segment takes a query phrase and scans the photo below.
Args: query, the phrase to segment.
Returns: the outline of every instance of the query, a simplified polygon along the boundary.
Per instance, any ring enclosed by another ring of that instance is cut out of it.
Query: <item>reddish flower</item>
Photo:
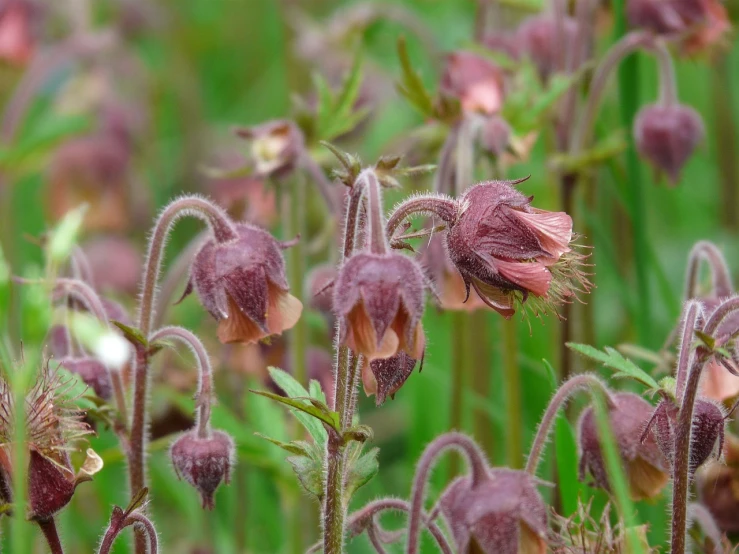
[[[482,300],[506,318],[514,315],[516,302],[523,304],[530,297],[536,298],[535,309],[549,307],[556,309],[557,305],[570,300],[576,292],[589,290],[590,283],[580,269],[584,257],[571,249],[572,221],[567,213],[538,210],[530,206],[531,198],[525,196],[512,187],[512,181],[490,181],[473,187],[464,192],[456,219],[450,225],[447,235],[447,246],[452,261],[463,278],[468,293],[472,286]]]
[[[538,491],[533,477],[526,472],[507,469],[489,469],[488,479],[473,487],[471,477],[458,478],[447,487],[439,502],[442,513],[450,526],[456,547],[456,552],[488,554],[544,554],[547,550],[547,507]]]
[[[669,481],[669,467],[655,439],[649,435],[641,441],[641,435],[652,412],[652,406],[641,397],[631,393],[619,393],[614,396],[615,406],[609,410],[609,420],[620,455],[623,461],[632,499],[637,500],[655,497]],[[589,407],[583,413],[579,421],[580,479],[583,480],[586,473],[590,473],[598,487],[608,490],[610,486],[600,444],[600,440],[593,409]]]
[[[567,16],[562,19],[561,26],[557,18],[549,14],[540,14],[528,18],[522,22],[517,31],[517,37],[522,51],[531,59],[538,69],[541,77],[545,81],[556,71],[563,69],[562,65],[566,57],[566,53],[571,50],[574,45],[578,31],[578,25],[575,19]]]
[[[724,402],[736,398],[739,393],[739,377],[733,374],[721,363],[712,357],[706,364],[703,369],[699,386],[699,393],[701,397],[718,402]],[[717,331],[717,336],[732,335],[739,327],[739,313],[734,313],[723,321]],[[718,298],[713,297],[701,299],[704,306],[704,313],[709,314],[721,303]],[[729,345],[730,348],[736,348],[736,345]]]
[[[440,83],[440,91],[445,95],[459,100],[464,111],[471,112],[479,112],[489,115],[499,112],[503,103],[505,90],[502,70],[493,63],[480,56],[469,52],[460,51],[448,55],[446,67]]]
[[[36,49],[36,40],[33,26],[38,10],[29,0],[6,0],[0,7],[0,59],[13,65],[22,66],[27,64]]]
[[[369,360],[392,357],[403,350],[417,360],[421,358],[426,343],[421,323],[424,304],[424,278],[414,259],[396,253],[380,254],[361,252],[348,259],[340,269],[334,291],[334,310],[341,323],[341,342]]]
[[[423,253],[422,263],[434,287],[434,291],[442,309],[457,311],[472,311],[486,306],[480,297],[476,295],[469,297],[463,278],[450,261],[445,242],[441,234],[435,234],[429,241]]]
[[[394,398],[395,393],[401,388],[413,371],[418,361],[403,351],[389,358],[372,360],[369,364],[365,364],[362,369],[362,376],[365,393],[369,396],[376,394],[376,406],[384,403],[388,396]]]
[[[270,335],[279,334],[295,325],[302,313],[302,303],[288,292],[289,288],[285,275],[285,265],[281,250],[285,245],[281,244],[268,232],[252,225],[241,223],[236,226],[238,238],[231,241],[220,243],[212,239],[206,242],[196,256],[192,264],[190,280],[185,296],[194,288],[203,305],[219,323],[218,338],[222,343],[241,342],[256,342]]]
[[[638,151],[658,169],[666,174],[673,185],[679,181],[681,170],[705,135],[705,128],[701,117],[694,109],[683,105],[659,105],[653,104],[642,108],[637,115],[634,124],[634,138]]]

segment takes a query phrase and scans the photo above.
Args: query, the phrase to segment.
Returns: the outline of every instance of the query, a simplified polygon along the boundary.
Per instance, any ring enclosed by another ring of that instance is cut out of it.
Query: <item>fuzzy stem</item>
[[[687,514],[690,479],[690,452],[693,414],[695,401],[702,370],[709,356],[708,351],[700,347],[696,349],[688,376],[678,416],[674,448],[675,457],[673,467],[672,514],[671,537],[671,554],[686,554],[686,538]]]
[[[367,528],[367,534],[370,541],[377,554],[388,554],[384,547],[378,532],[377,526],[372,521]]]
[[[730,271],[723,254],[717,246],[709,241],[699,241],[693,246],[688,257],[688,265],[685,290],[685,300],[695,298],[699,295],[698,286],[698,279],[701,262],[705,261],[711,270],[713,293],[717,298],[723,298],[731,295],[733,289]]]
[[[542,454],[559,411],[570,398],[578,391],[585,390],[599,391],[604,395],[609,407],[616,405],[609,389],[599,378],[592,374],[585,373],[574,376],[560,386],[551,399],[544,414],[531,447],[525,470],[532,475],[536,475]]]
[[[686,305],[684,312],[683,331],[680,344],[680,350],[676,372],[676,398],[681,399],[684,393],[691,360],[692,343],[698,320],[701,314],[701,307],[699,302],[695,301],[689,301]]]
[[[447,196],[439,194],[425,194],[409,198],[396,206],[387,222],[386,229],[386,236],[393,237],[398,227],[402,224],[405,219],[415,215],[435,215],[448,224],[453,224],[458,213],[459,205],[455,200]]]
[[[708,319],[704,327],[704,332],[709,336],[714,336],[721,324],[730,316],[735,312],[739,311],[739,296],[734,296],[723,302],[715,309]]]
[[[194,257],[202,247],[206,240],[209,233],[207,231],[203,231],[190,242],[186,248],[179,252],[174,260],[170,264],[161,282],[157,296],[156,308],[152,327],[159,327],[164,320],[177,288],[187,275]]]
[[[282,199],[287,205],[286,216],[283,221],[285,228],[285,240],[289,240],[295,237],[300,237],[296,244],[290,249],[288,266],[290,283],[292,294],[302,303],[304,299],[304,285],[303,281],[306,270],[305,242],[307,237],[305,217],[306,207],[306,185],[304,177],[301,173],[296,173],[289,179],[290,193]],[[308,340],[307,318],[300,318],[294,327],[289,342],[289,353],[293,374],[296,380],[303,385],[307,385],[306,353]]]
[[[135,526],[135,530],[141,530],[140,536],[144,538],[144,551],[146,554],[146,541],[148,541],[148,554],[158,554],[158,537],[153,523],[145,516],[138,512],[134,512],[126,516],[119,512],[121,519],[113,517],[99,547],[98,554],[109,554],[115,541],[118,536],[126,527]]]
[[[145,451],[147,436],[146,430],[147,422],[147,395],[149,354],[146,347],[137,344],[134,368],[134,396],[129,437],[128,463],[129,469],[129,484],[132,496],[145,486]],[[146,554],[146,543],[143,533],[135,531],[135,554]]]
[[[407,554],[417,554],[419,549],[419,537],[420,533],[425,490],[429,475],[434,463],[443,452],[449,449],[453,449],[465,455],[470,470],[471,486],[474,487],[482,483],[488,476],[487,462],[484,455],[477,444],[466,435],[456,432],[450,432],[438,437],[427,446],[422,455],[414,477],[411,498],[411,506],[408,527],[408,537]]]
[[[363,180],[366,184],[368,223],[369,221],[368,232],[370,251],[375,254],[386,254],[388,250],[388,246],[385,231],[382,200],[379,180],[373,169],[366,169],[360,175],[356,181]]]
[[[197,428],[198,437],[204,439],[210,436],[210,424],[211,405],[214,393],[211,363],[206,349],[198,337],[190,331],[181,327],[169,326],[158,330],[151,335],[150,342],[172,339],[180,342],[188,347],[196,358],[198,377],[197,405],[198,409]]]
[[[503,361],[505,380],[506,408],[506,456],[509,467],[516,469],[522,467],[523,454],[522,441],[523,431],[522,426],[521,381],[520,368],[518,364],[517,333],[517,320],[501,320],[504,350],[503,355]]]
[[[56,288],[68,296],[76,298],[102,323],[107,327],[109,324],[109,319],[99,296],[90,285],[81,280],[77,279],[60,278],[56,280]]]
[[[55,521],[52,517],[44,521],[38,521],[38,524],[49,546],[51,554],[64,554],[63,546],[59,537]]]
[[[651,49],[657,60],[659,68],[659,104],[663,106],[670,106],[678,103],[676,78],[674,66],[671,54],[662,40],[655,40]]]

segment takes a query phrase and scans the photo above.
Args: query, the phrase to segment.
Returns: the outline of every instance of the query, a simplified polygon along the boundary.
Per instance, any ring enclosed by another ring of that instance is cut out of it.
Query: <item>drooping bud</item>
[[[512,130],[507,121],[500,116],[494,115],[487,119],[481,131],[480,139],[482,147],[493,155],[497,157],[501,156],[507,149],[510,142]]]
[[[522,22],[518,29],[517,34],[521,50],[531,59],[538,69],[542,80],[546,81],[553,73],[561,69],[567,53],[573,48],[578,32],[578,26],[576,20],[568,16],[563,17],[561,22],[551,14],[540,14],[528,18]]]
[[[490,181],[472,187],[464,193],[456,219],[451,221],[447,235],[447,245],[450,257],[465,282],[467,294],[472,286],[483,301],[506,318],[510,318],[515,312],[516,304],[524,304],[532,295],[536,300],[534,309],[555,309],[560,304],[570,301],[579,292],[587,292],[591,286],[585,274],[580,270],[584,257],[572,249],[572,219],[565,212],[549,212],[530,207],[531,198],[525,196],[515,189],[510,181]]]
[[[535,479],[526,472],[500,468],[489,469],[489,477],[473,487],[471,476],[455,479],[443,493],[439,503],[443,515],[450,526],[456,547],[455,551],[462,553],[501,554],[544,554],[547,550],[547,508],[537,489]]]
[[[203,509],[213,509],[214,505],[213,495],[222,481],[229,483],[230,479],[230,471],[234,461],[234,449],[233,440],[225,433],[221,431],[213,431],[208,438],[200,438],[195,430],[191,430],[180,436],[173,444],[170,450],[170,456],[178,478],[183,479],[200,492]]]
[[[83,382],[93,389],[96,395],[101,398],[106,400],[112,398],[112,385],[109,371],[101,361],[95,358],[88,356],[78,358],[68,357],[61,360],[60,365],[72,373],[79,375]]]
[[[379,254],[360,252],[348,259],[340,269],[334,290],[334,311],[341,323],[341,343],[370,360],[388,358],[404,351],[417,360],[421,358],[425,347],[425,339],[421,323],[424,305],[424,281],[422,273],[416,262],[407,256],[395,253]]]
[[[505,92],[503,73],[501,69],[489,60],[470,52],[460,51],[448,55],[445,70],[440,83],[440,90],[442,94],[460,101],[462,109],[467,112],[477,112],[489,115],[499,112],[503,103]]]
[[[193,261],[187,294],[194,288],[204,307],[218,322],[218,338],[222,343],[241,342],[256,342],[270,335],[279,334],[295,325],[302,313],[302,303],[288,292],[289,288],[285,275],[285,265],[281,251],[284,247],[267,231],[241,222],[235,227],[239,238],[225,242],[216,242],[213,238],[205,243]]]
[[[304,149],[304,139],[301,131],[293,122],[285,120],[274,120],[249,128],[237,130],[238,135],[251,141],[251,157],[254,164],[256,173],[261,176],[274,176],[278,177],[288,174],[295,168]]]
[[[652,413],[652,406],[641,397],[631,393],[618,393],[613,396],[614,406],[609,409],[609,420],[616,444],[622,460],[632,499],[639,500],[656,496],[669,481],[669,466],[655,439],[649,435],[642,441],[642,432]],[[580,456],[579,469],[581,481],[588,472],[593,478],[596,486],[608,490],[610,486],[593,408],[589,406],[580,417],[578,434]]]
[[[687,106],[674,104],[661,106],[654,104],[642,108],[637,115],[634,124],[634,138],[638,152],[658,169],[666,174],[671,184],[675,185],[680,180],[680,173],[683,167],[705,135],[705,130],[703,122],[699,114],[693,109]]]

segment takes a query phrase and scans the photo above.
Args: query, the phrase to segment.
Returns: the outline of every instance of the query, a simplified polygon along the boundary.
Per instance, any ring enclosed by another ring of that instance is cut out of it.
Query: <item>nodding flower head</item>
[[[725,365],[714,356],[704,366],[699,385],[699,393],[702,398],[722,403],[731,401],[739,396],[739,377],[730,372]],[[731,337],[739,328],[739,313],[735,312],[724,320],[715,332],[718,337]],[[717,297],[702,298],[704,313],[709,314],[713,312],[721,302]],[[735,339],[723,346],[729,350],[733,350],[736,358],[737,346]]]
[[[537,489],[535,479],[527,472],[498,468],[489,470],[487,479],[474,486],[471,477],[458,478],[447,487],[440,500],[441,511],[450,526],[456,547],[456,552],[488,554],[544,554],[547,550],[547,508]]]
[[[394,398],[395,393],[401,388],[413,371],[419,361],[405,352],[401,352],[389,358],[372,360],[369,364],[365,364],[362,369],[362,375],[364,390],[367,395],[376,395],[376,405],[382,405],[388,397]]]
[[[624,467],[632,499],[637,500],[655,497],[669,481],[669,465],[655,439],[649,435],[642,441],[642,434],[652,412],[652,406],[641,397],[631,393],[620,393],[613,396],[615,405],[609,409],[609,420]],[[587,408],[581,416],[579,423],[580,479],[584,479],[586,473],[590,473],[594,480],[596,486],[608,490],[610,486],[601,448],[601,444],[593,408]]]
[[[290,173],[297,165],[304,149],[304,138],[302,133],[293,122],[286,120],[274,120],[249,128],[238,130],[238,135],[251,141],[251,157],[256,173],[261,176],[273,176],[280,177]]]
[[[232,438],[222,431],[213,431],[206,437],[200,437],[194,429],[180,436],[173,444],[170,450],[170,456],[177,476],[192,485],[201,495],[203,509],[214,509],[214,493],[222,481],[229,483],[230,479],[230,473],[234,460],[234,447]]]
[[[39,14],[39,8],[28,0],[6,0],[0,8],[0,59],[13,65],[22,66],[27,64],[36,50],[35,24]]]
[[[75,407],[74,399],[69,396],[70,380],[65,381],[61,375],[46,363],[40,372],[36,382],[25,397],[26,421],[26,446],[29,454],[28,481],[29,519],[44,521],[52,517],[69,503],[77,485],[90,479],[92,474],[103,466],[100,460],[92,451],[88,450],[88,459],[77,474],[73,471],[69,453],[79,447],[79,441],[92,432],[89,426],[82,421],[84,413]],[[0,416],[0,462],[3,484],[1,493],[5,497],[12,496],[12,468],[8,449],[12,444],[15,406],[9,385],[4,381],[0,381],[0,402],[6,408]]]
[[[512,186],[516,182],[502,181],[490,181],[471,187],[462,196],[455,221],[451,222],[447,235],[447,246],[452,261],[463,278],[468,294],[471,286],[484,302],[508,319],[514,314],[517,303],[523,304],[531,297],[535,298],[534,309],[556,308],[561,303],[570,301],[579,292],[587,292],[591,285],[582,269],[584,256],[572,249],[572,219],[565,213],[539,210],[530,206],[531,198],[523,195]]]
[[[302,303],[290,294],[285,274],[285,265],[281,250],[286,247],[266,231],[248,224],[236,224],[237,238],[226,242],[217,242],[214,238],[205,243],[193,261],[186,295],[194,288],[203,305],[219,323],[218,338],[222,343],[245,342],[256,342],[270,335],[279,334],[295,325],[302,312]]]
[[[434,292],[440,308],[444,310],[461,311],[473,311],[486,306],[478,295],[468,297],[464,280],[450,260],[445,241],[441,234],[435,233],[430,239],[422,253],[422,265],[433,286]]]
[[[416,262],[409,257],[396,253],[376,254],[368,252],[359,252],[348,259],[340,269],[334,289],[334,311],[341,324],[341,343],[370,360],[388,358],[404,351],[413,358],[420,359],[425,349],[425,339],[421,323],[424,305],[424,278]]]
[[[470,52],[460,51],[448,55],[445,70],[441,80],[440,87],[442,94],[459,100],[462,108],[466,112],[478,112],[489,115],[499,112],[503,103],[505,90],[503,73],[501,69],[489,60]]]
[[[665,105],[653,104],[642,108],[637,115],[634,124],[634,139],[639,153],[651,163],[658,170],[666,174],[671,184],[676,184],[680,179],[680,173],[683,167],[705,136],[705,128],[701,117],[695,110],[687,106],[677,104]]]
[[[563,17],[561,25],[557,18],[549,14],[540,14],[528,18],[522,22],[517,31],[517,36],[520,48],[531,60],[536,66],[542,79],[547,80],[553,73],[562,68],[562,63],[566,58],[566,53],[573,48],[578,31],[578,25],[576,20],[570,17]]]

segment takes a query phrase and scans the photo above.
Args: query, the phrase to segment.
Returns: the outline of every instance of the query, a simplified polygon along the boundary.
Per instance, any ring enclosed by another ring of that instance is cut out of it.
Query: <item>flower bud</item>
[[[206,242],[195,257],[191,269],[190,281],[185,296],[194,288],[204,307],[218,322],[218,338],[222,343],[241,342],[256,342],[270,335],[279,334],[295,325],[302,313],[302,303],[288,292],[289,288],[285,275],[285,265],[281,251],[284,247],[266,231],[245,223],[236,225],[238,238],[221,244],[213,239]]]
[[[526,472],[507,469],[490,469],[487,479],[473,487],[471,477],[464,477],[454,480],[443,493],[439,503],[442,513],[449,524],[456,547],[455,552],[489,554],[544,554],[547,550],[547,507],[538,491],[533,477]]]
[[[98,397],[106,400],[112,398],[112,385],[109,371],[101,361],[92,357],[87,356],[78,358],[68,357],[61,360],[60,365],[72,373],[79,375],[83,382],[91,388]]]
[[[340,341],[369,360],[388,358],[404,351],[416,359],[420,359],[425,349],[425,339],[421,323],[424,305],[424,278],[416,262],[408,257],[397,253],[379,254],[360,252],[348,259],[340,269],[334,290],[334,311],[339,319],[341,332]]]
[[[482,129],[480,138],[482,147],[493,155],[497,157],[501,156],[507,149],[511,138],[511,128],[505,119],[499,116],[491,116],[485,123]]]
[[[469,52],[459,51],[448,55],[445,70],[440,83],[440,90],[442,94],[460,101],[462,109],[467,112],[478,112],[489,115],[499,112],[503,104],[505,88],[502,70],[493,63],[478,55]]]
[[[255,168],[256,173],[261,176],[274,176],[279,177],[289,174],[296,166],[304,150],[304,139],[301,131],[293,122],[285,120],[273,120],[260,125],[238,131],[239,136],[251,140],[251,155]]]
[[[655,166],[657,170],[664,172],[673,186],[679,181],[681,170],[705,135],[704,124],[699,114],[693,109],[687,106],[679,105],[672,105],[662,106],[654,104],[642,108],[637,115],[634,124],[634,137],[637,149],[642,156]]]
[[[234,462],[234,449],[233,440],[225,433],[221,431],[213,431],[208,438],[200,438],[195,430],[191,430],[180,436],[173,444],[170,450],[170,456],[178,478],[183,479],[199,491],[201,496],[203,509],[213,509],[214,505],[213,494],[223,480],[229,484],[230,478],[230,470]]]
[[[43,455],[35,449],[31,449],[28,470],[28,496],[32,518],[40,520],[45,520],[52,517],[69,503],[74,493],[75,487],[75,477],[67,452],[56,452],[55,460]]]
[[[655,439],[649,435],[643,442],[641,438],[642,432],[652,412],[652,406],[641,397],[631,393],[620,393],[613,396],[615,405],[609,409],[609,420],[616,444],[622,460],[632,499],[639,500],[656,496],[668,482],[669,476],[668,464]],[[610,488],[608,476],[601,448],[598,430],[593,408],[589,407],[581,415],[579,423],[579,444],[580,460],[579,465],[580,479],[584,480],[585,474],[590,473],[594,479],[595,485],[606,490]]]
[[[589,291],[590,283],[580,269],[583,257],[570,248],[572,237],[572,220],[567,213],[538,210],[530,206],[531,200],[512,187],[509,181],[489,181],[468,189],[461,199],[459,212],[449,228],[447,235],[447,246],[451,260],[463,278],[467,294],[472,286],[483,301],[506,318],[510,318],[515,312],[516,303],[524,304],[531,295],[537,300],[533,308],[555,308],[561,303],[570,301],[577,291]]]
[[[562,18],[561,27],[559,20],[552,15],[540,14],[528,18],[522,22],[517,31],[517,36],[521,49],[532,61],[538,69],[542,80],[546,81],[555,72],[560,69],[566,57],[566,53],[570,51],[574,45],[578,31],[577,21],[571,17],[566,16]]]

